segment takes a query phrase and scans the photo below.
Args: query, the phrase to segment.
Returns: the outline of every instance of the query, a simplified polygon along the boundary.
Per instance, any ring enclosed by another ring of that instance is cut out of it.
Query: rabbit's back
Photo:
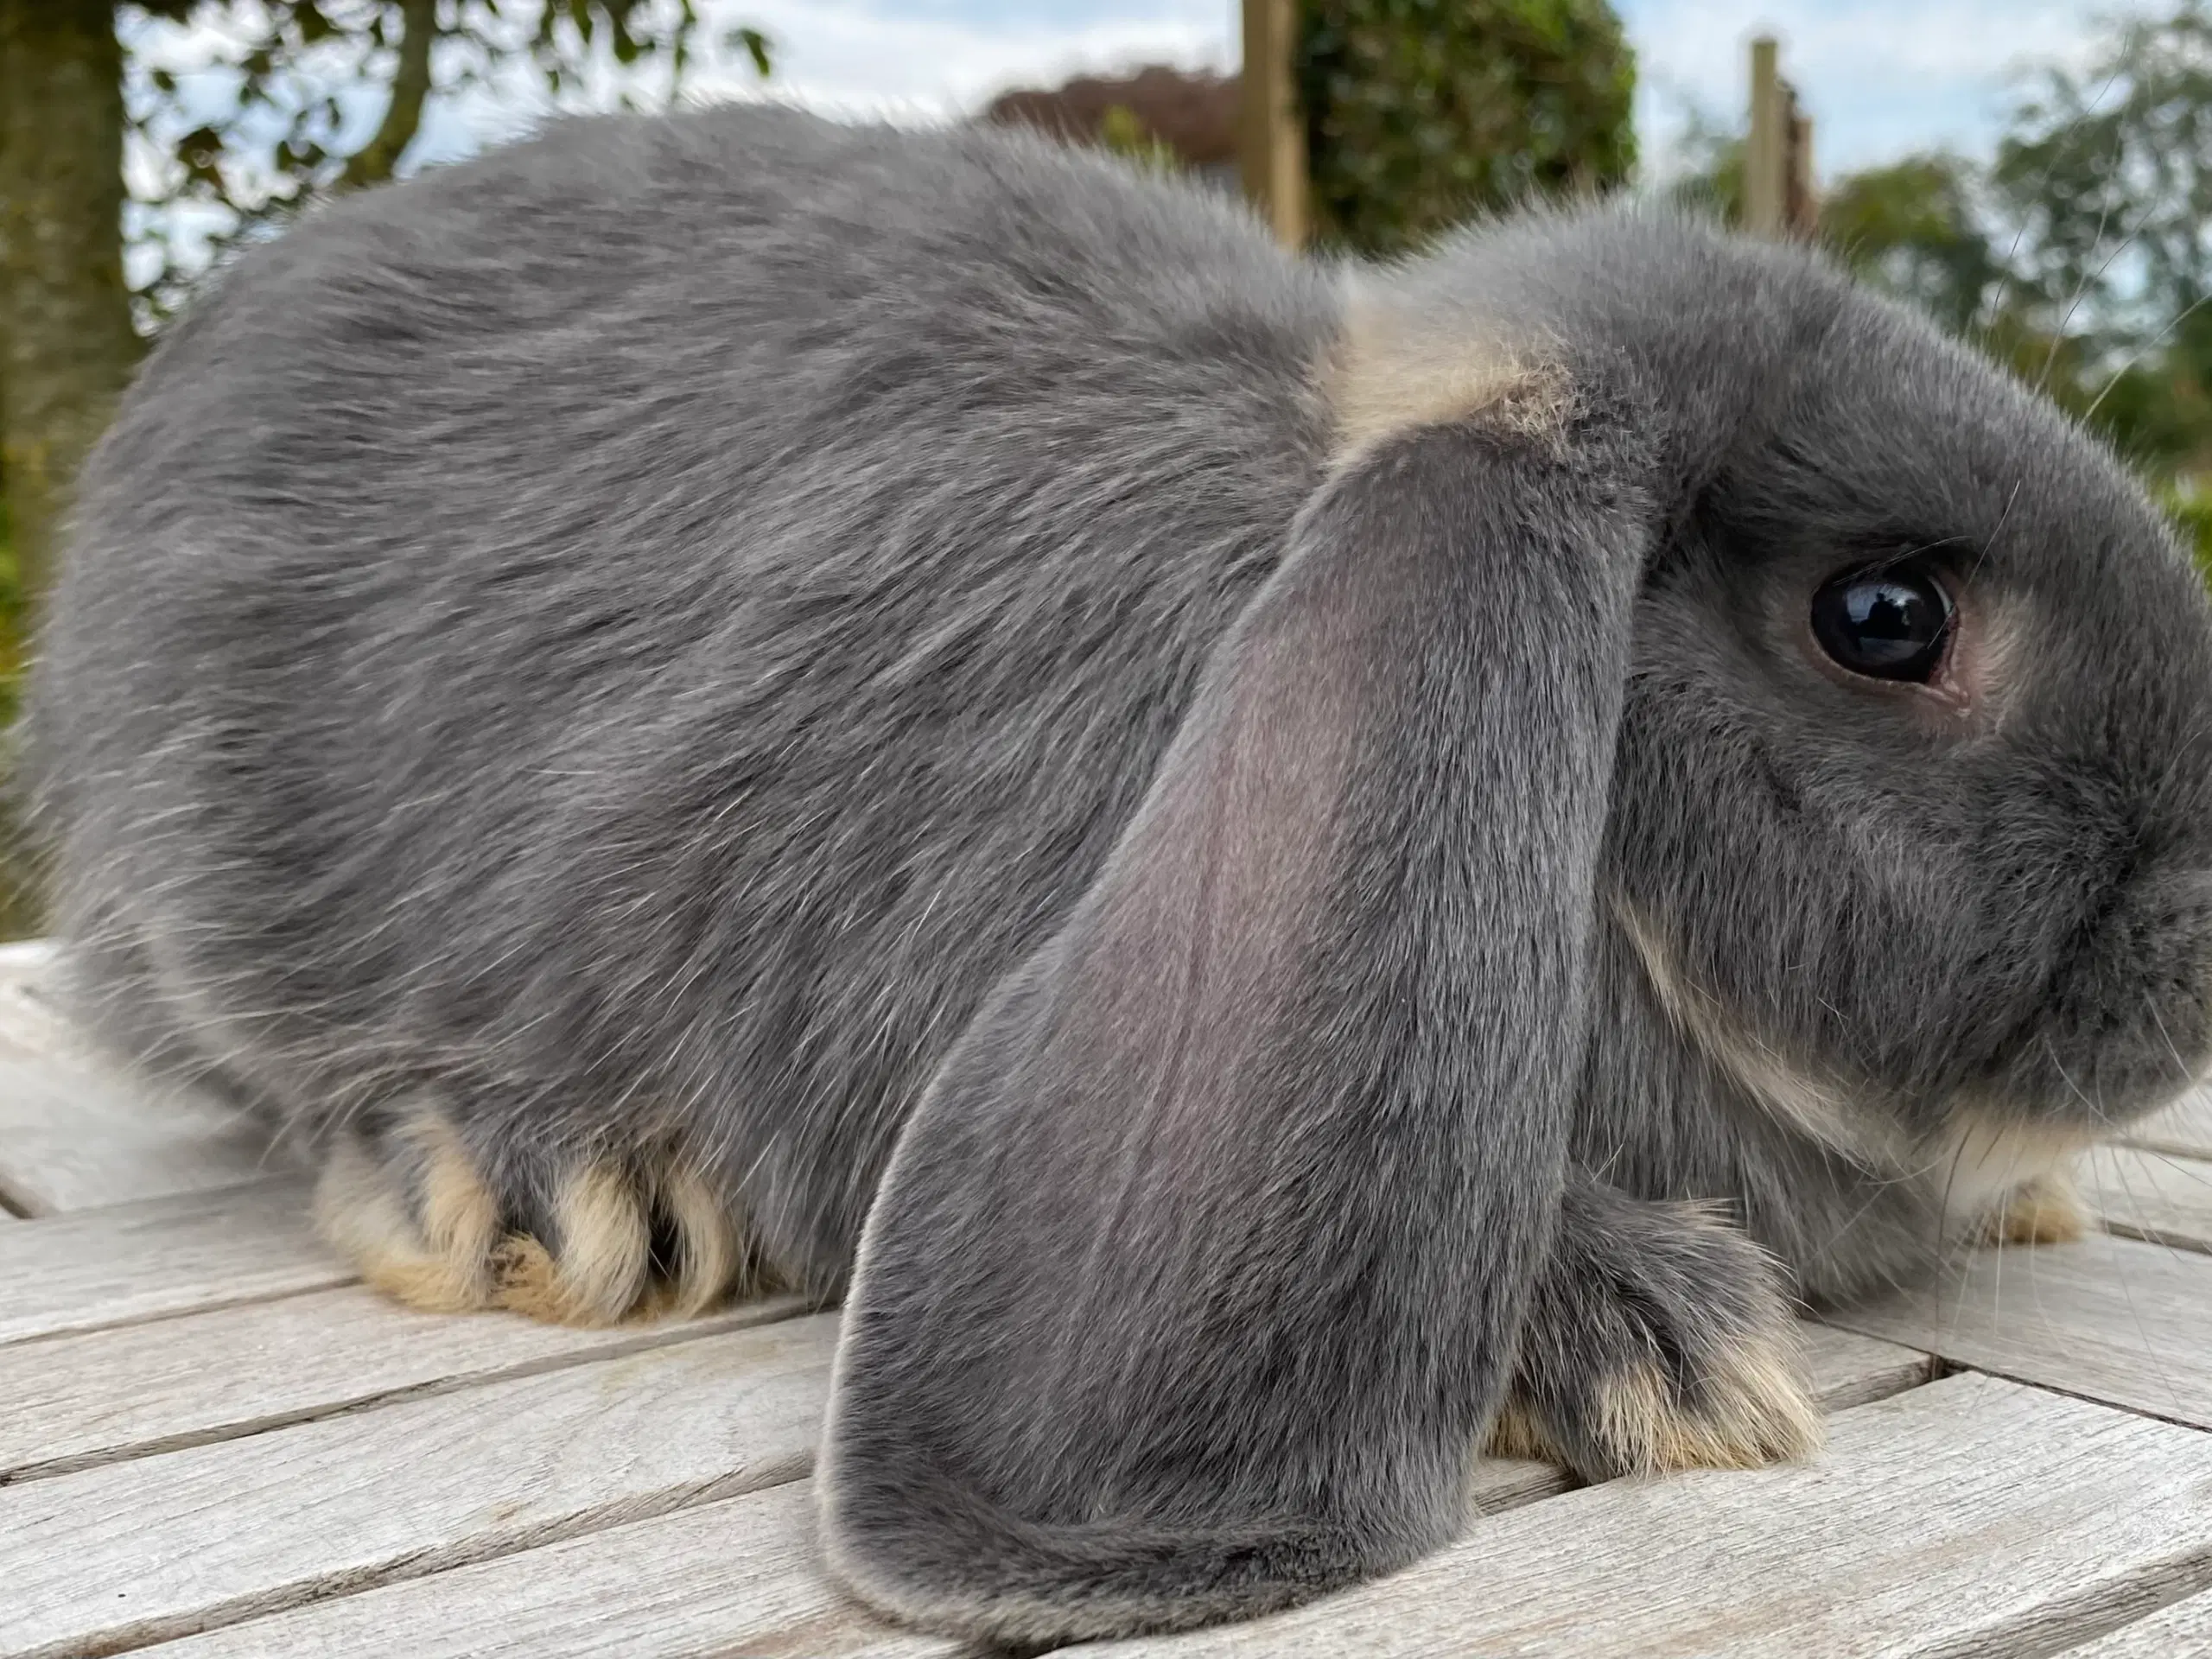
[[[1270,565],[1325,442],[1312,374],[1333,325],[1330,291],[1227,204],[1016,137],[838,128],[786,111],[735,110],[568,124],[533,144],[344,203],[247,257],[162,344],[92,464],[34,687],[31,758],[86,1006],[149,1060],[208,1072],[308,1128],[429,1090],[461,1122],[499,1121],[567,1144],[680,1132],[737,1188],[773,1260],[821,1281],[840,1273],[895,1122],[994,979],[1065,912],[1139,798],[1213,640]]]

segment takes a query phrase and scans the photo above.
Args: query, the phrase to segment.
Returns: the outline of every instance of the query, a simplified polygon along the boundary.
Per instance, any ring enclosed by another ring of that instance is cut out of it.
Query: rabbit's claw
[[[1613,1230],[1568,1226],[1530,1310],[1514,1388],[1492,1423],[1487,1448],[1492,1455],[1539,1457],[1567,1465],[1589,1480],[1695,1468],[1748,1468],[1807,1457],[1821,1445],[1825,1424],[1804,1379],[1791,1315],[1770,1259],[1740,1233],[1694,1206],[1622,1204],[1606,1219]]]
[[[434,1106],[415,1106],[339,1137],[326,1156],[315,1197],[316,1220],[324,1236],[376,1287],[411,1306],[451,1312],[499,1308],[560,1324],[601,1325],[635,1319],[695,1313],[724,1299],[766,1288],[734,1218],[700,1175],[671,1157],[587,1158],[554,1170],[493,1179],[450,1119]]]

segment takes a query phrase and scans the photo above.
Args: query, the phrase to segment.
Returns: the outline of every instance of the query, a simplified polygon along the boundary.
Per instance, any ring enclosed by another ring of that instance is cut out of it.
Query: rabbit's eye
[[[1884,680],[1923,682],[1931,678],[1941,665],[1952,630],[1954,607],[1944,588],[1924,573],[1902,569],[1867,571],[1860,569],[1829,579],[1813,596],[1811,626],[1819,645],[1836,664],[1854,673]]]

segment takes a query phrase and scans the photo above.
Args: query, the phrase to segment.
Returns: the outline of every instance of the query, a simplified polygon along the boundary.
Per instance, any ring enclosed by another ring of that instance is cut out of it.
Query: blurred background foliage
[[[1316,238],[1370,256],[1398,254],[1471,215],[1534,196],[1608,192],[1629,181],[1637,156],[1631,114],[1636,65],[1618,19],[1604,0],[1306,0],[1294,68],[1306,124],[1312,210]]]
[[[2081,67],[2048,67],[2025,79],[1993,156],[1985,162],[1945,153],[1917,155],[1826,181],[1819,205],[1819,237],[1866,281],[1912,303],[2014,370],[2109,441],[2164,496],[2207,571],[2212,573],[2212,17],[2202,0],[2184,0],[2169,10],[2109,22],[2097,53]],[[1736,133],[1708,119],[1692,124],[1688,167],[1669,187],[1677,197],[1731,216],[1740,209],[1742,141]]]
[[[692,0],[0,0],[0,715],[13,721],[25,619],[52,569],[70,479],[105,424],[151,336],[188,298],[194,282],[236,245],[273,234],[321,200],[404,174],[435,111],[494,82],[542,110],[668,104],[701,66],[734,61],[769,73],[769,41],[756,28],[714,28]],[[0,938],[35,926],[11,794],[0,791]]]
[[[410,171],[439,110],[493,85],[546,109],[668,103],[708,64],[769,73],[770,43],[756,29],[715,29],[690,0],[0,0],[0,717],[12,715],[25,618],[50,566],[67,483],[143,350],[212,260],[336,194]],[[2111,20],[2089,61],[2029,73],[1993,155],[1916,154],[1822,181],[1816,235],[1866,281],[1916,306],[2050,393],[2143,471],[2212,571],[2212,20],[2204,0],[2178,0],[2170,9]],[[1410,251],[1456,222],[1530,197],[1645,188],[1731,218],[1741,213],[1744,143],[1738,124],[1695,114],[1665,177],[1640,179],[1630,111],[1637,67],[1617,17],[1604,0],[1303,0],[1294,70],[1305,112],[1316,237],[1325,247],[1385,257]],[[1236,78],[1156,67],[1004,95],[981,114],[1114,149],[1137,165],[1235,180]],[[0,804],[0,936],[31,925],[10,816]]]

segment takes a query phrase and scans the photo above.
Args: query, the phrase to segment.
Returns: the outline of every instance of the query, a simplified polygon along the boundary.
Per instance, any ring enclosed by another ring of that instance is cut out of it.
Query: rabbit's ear
[[[1550,383],[1475,415],[1380,435],[1339,466],[1299,516],[1282,563],[1218,648],[1145,804],[1065,928],[999,988],[953,1051],[904,1132],[868,1220],[845,1321],[822,1465],[823,1536],[832,1563],[868,1601],[921,1624],[1006,1640],[1045,1642],[1186,1624],[1287,1603],[1406,1561],[1456,1531],[1477,1440],[1509,1379],[1519,1318],[1558,1203],[1570,1096],[1582,1046],[1593,883],[1624,683],[1630,612],[1650,519],[1630,423]]]

